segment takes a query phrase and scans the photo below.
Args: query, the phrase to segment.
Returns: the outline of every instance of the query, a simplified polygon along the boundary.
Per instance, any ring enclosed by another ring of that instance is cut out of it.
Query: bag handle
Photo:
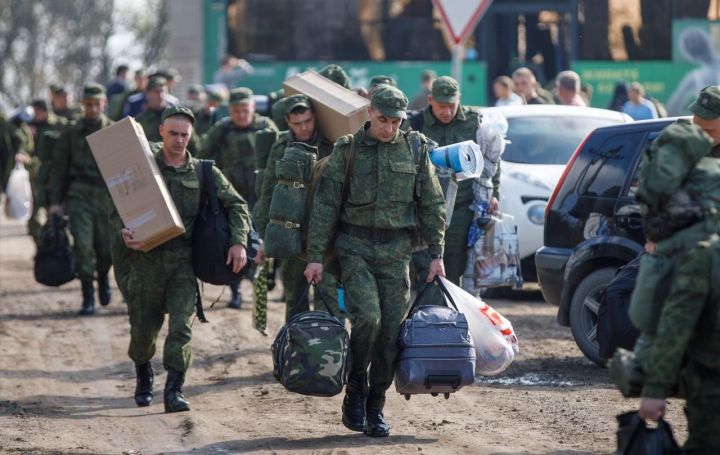
[[[308,282],[302,294],[295,303],[292,308],[292,312],[295,313],[300,306],[302,301],[308,296],[309,290],[311,286],[316,289],[315,295],[319,297],[323,305],[329,314],[334,317],[339,318],[333,312],[323,296],[322,292],[319,292],[317,288],[317,284],[313,281]]]
[[[445,285],[442,281],[439,276],[436,276],[432,282],[426,284],[416,298],[409,310],[406,319],[410,317],[417,309],[420,305],[417,304],[421,299],[425,292],[435,284],[439,287],[444,298],[445,302],[448,307],[460,312],[452,296]]]

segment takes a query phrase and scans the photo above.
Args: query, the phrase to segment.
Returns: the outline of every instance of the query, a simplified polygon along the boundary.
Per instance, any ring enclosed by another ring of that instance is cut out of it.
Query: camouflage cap
[[[213,101],[220,102],[221,102],[225,101],[225,97],[223,93],[217,90],[209,90],[208,93],[208,98]]]
[[[311,110],[311,104],[309,98],[305,95],[301,94],[297,94],[288,97],[284,99],[283,103],[285,110],[286,115],[290,115],[293,110],[298,107],[305,107]]]
[[[397,88],[397,83],[392,77],[384,75],[379,75],[371,78],[370,83],[370,88],[372,89],[381,84],[385,84],[390,85]]]
[[[167,81],[164,77],[160,76],[156,76],[149,79],[147,87],[147,90],[152,90],[156,88],[161,87],[167,86]]]
[[[53,95],[60,94],[67,94],[67,92],[64,86],[60,84],[52,84],[48,87]]]
[[[404,119],[407,118],[407,112],[408,100],[402,91],[395,87],[385,84],[380,84],[375,89],[371,98],[371,106],[379,110],[386,117],[400,118]]]
[[[434,80],[432,85],[431,94],[434,101],[442,103],[458,103],[460,100],[459,84],[452,78],[448,76],[442,76]]]
[[[197,93],[195,94],[205,93],[205,90],[203,86],[199,84],[193,84],[188,87],[188,93]]]
[[[188,118],[193,125],[195,121],[195,116],[189,108],[182,106],[173,106],[165,109],[163,111],[160,118],[161,123],[165,121],[165,119],[175,116],[184,116]]]
[[[720,86],[716,85],[712,85],[701,90],[696,99],[689,107],[689,110],[694,114],[704,119],[713,120],[720,117]]]
[[[350,89],[350,80],[346,72],[339,65],[333,64],[329,64],[320,70],[319,74],[346,88]]]
[[[253,101],[253,92],[250,88],[241,87],[240,88],[236,88],[230,91],[230,96],[229,103],[232,104],[248,103]]]
[[[89,83],[84,86],[83,91],[83,99],[102,99],[106,98],[106,93],[105,88],[101,84],[95,83]]]

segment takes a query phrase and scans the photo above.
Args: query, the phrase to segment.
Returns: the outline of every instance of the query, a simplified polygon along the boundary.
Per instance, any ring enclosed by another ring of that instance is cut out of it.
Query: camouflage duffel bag
[[[334,316],[327,304],[323,301],[327,311],[308,311],[297,314],[288,321],[279,332],[272,346],[274,368],[273,375],[288,391],[310,396],[329,397],[339,394],[347,382],[351,364],[350,339],[343,322]],[[310,284],[298,301],[301,302],[307,294]],[[315,293],[322,300],[321,292]]]

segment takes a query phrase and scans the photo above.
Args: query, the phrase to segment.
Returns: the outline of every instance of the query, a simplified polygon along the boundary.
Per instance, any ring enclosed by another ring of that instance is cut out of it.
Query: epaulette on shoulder
[[[335,146],[342,146],[350,144],[353,136],[351,134],[347,134],[347,135],[342,136],[335,142]]]

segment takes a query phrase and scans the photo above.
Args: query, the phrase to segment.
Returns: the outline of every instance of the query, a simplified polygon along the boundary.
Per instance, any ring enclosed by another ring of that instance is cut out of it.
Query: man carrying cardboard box
[[[252,91],[247,88],[237,88],[232,90],[230,94],[229,107],[230,116],[219,121],[208,132],[200,158],[215,160],[218,167],[228,179],[235,189],[248,203],[252,210],[256,199],[255,190],[255,174],[257,167],[255,161],[255,136],[258,131],[268,128],[278,130],[271,119],[260,115],[255,112],[255,104]],[[232,308],[239,309],[241,305],[240,290],[240,280],[230,284],[232,296],[227,306]],[[251,275],[251,270],[247,271]]]
[[[195,117],[189,109],[184,107],[170,107],[163,112],[159,129],[163,146],[155,155],[158,167],[182,219],[186,232],[145,253],[141,252],[144,243],[133,238],[133,231],[124,227],[117,212],[110,217],[114,236],[122,235],[123,244],[133,252],[126,259],[130,273],[127,282],[127,296],[131,330],[131,336],[128,354],[135,364],[137,376],[135,398],[137,406],[148,406],[152,403],[154,375],[150,362],[155,352],[157,337],[164,321],[165,312],[169,315],[169,327],[164,346],[163,364],[168,373],[164,394],[165,412],[187,411],[191,408],[183,396],[182,387],[191,359],[191,319],[195,308],[197,287],[192,261],[192,239],[193,229],[199,211],[202,185],[198,177],[199,160],[192,158],[187,150]],[[247,205],[217,168],[213,167],[213,174],[218,200],[227,213],[232,245],[227,254],[227,262],[237,274],[247,263],[246,244],[250,226]]]
[[[109,234],[106,219],[112,204],[107,188],[86,140],[87,136],[113,123],[103,113],[107,101],[104,88],[101,84],[91,83],[84,86],[82,104],[84,108],[84,115],[82,119],[72,122],[63,132],[54,147],[48,195],[50,206],[48,211],[50,215],[62,214],[64,205],[70,220],[70,229],[73,236],[77,274],[82,284],[82,306],[79,315],[90,315],[94,313],[95,300],[93,286],[93,280],[97,271],[99,300],[102,306],[109,304],[111,297],[108,275],[111,264]]]

